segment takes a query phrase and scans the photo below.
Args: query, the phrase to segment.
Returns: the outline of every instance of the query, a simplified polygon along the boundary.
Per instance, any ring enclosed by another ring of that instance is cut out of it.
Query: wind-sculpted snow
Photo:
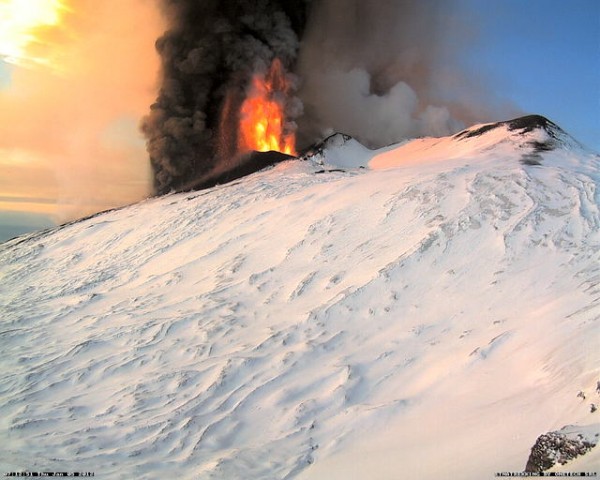
[[[545,153],[543,167],[522,165],[520,155],[495,152],[382,170],[360,169],[314,175],[319,166],[294,160],[232,183],[200,192],[166,196],[0,246],[1,347],[0,412],[0,470],[94,471],[101,478],[493,478],[495,471],[522,470],[537,436],[568,424],[598,423],[589,407],[599,375],[598,322],[600,315],[600,233],[598,157],[563,150]],[[582,468],[598,466],[599,455],[593,449]],[[587,401],[577,397],[579,390],[589,392]]]

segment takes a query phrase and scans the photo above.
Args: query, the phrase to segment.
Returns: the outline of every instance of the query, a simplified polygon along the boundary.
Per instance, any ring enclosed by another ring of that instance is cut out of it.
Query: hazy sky
[[[0,61],[0,211],[43,214],[59,222],[104,209],[140,200],[150,193],[150,173],[142,139],[137,128],[140,117],[146,113],[156,94],[158,59],[154,51],[154,41],[164,28],[155,0],[79,0],[68,2],[77,7],[64,15],[64,25],[44,33],[45,45],[38,45],[36,49],[52,61],[50,66],[22,67]],[[474,77],[490,86],[495,95],[529,113],[540,113],[550,118],[590,148],[600,152],[600,1],[593,0],[461,0],[466,16],[476,33],[462,60]],[[4,30],[3,18],[0,10],[0,32]],[[10,0],[0,0],[0,7]]]
[[[164,29],[155,0],[60,0],[74,9],[64,12],[61,24],[32,32],[42,40],[33,45],[31,55],[48,59],[47,64],[37,64],[26,58],[23,66],[4,62],[0,71],[0,210],[43,213],[60,222],[105,209],[137,201],[150,193],[150,175],[143,138],[138,130],[139,118],[145,114],[155,97],[159,62],[154,50],[154,42]],[[15,1],[29,3],[31,7],[48,0],[0,0],[0,5]],[[0,24],[0,39],[8,27]],[[0,9],[0,22],[8,22]]]

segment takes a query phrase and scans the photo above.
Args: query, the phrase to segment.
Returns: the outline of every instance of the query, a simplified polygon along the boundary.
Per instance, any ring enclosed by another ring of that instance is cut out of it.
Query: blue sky
[[[463,0],[466,7],[472,14],[478,30],[478,41],[471,48],[467,61],[471,68],[478,68],[491,80],[497,95],[508,99],[528,113],[540,113],[554,121],[585,145],[600,153],[600,0]]]

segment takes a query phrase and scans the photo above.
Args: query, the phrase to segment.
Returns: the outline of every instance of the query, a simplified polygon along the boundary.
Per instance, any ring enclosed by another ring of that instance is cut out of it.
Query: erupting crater
[[[241,106],[238,142],[238,147],[240,152],[256,151],[260,152],[275,151],[290,155],[295,155],[295,144],[294,125],[286,120],[286,103],[293,85],[287,76],[283,65],[279,59],[275,58],[266,73],[255,73],[252,78],[248,94]]]

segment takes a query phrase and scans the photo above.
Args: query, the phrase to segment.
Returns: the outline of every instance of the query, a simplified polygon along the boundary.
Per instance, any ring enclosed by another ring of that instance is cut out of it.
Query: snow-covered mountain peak
[[[528,152],[523,154],[523,161],[533,165],[539,164],[540,156],[536,154],[559,149],[571,149],[583,150],[583,146],[557,125],[541,115],[529,115],[506,121],[474,126],[455,134],[453,139],[464,141],[477,138],[484,141],[493,139],[494,143],[511,142],[514,146]]]
[[[301,158],[321,166],[328,165],[343,168],[352,168],[365,167],[375,151],[369,149],[349,135],[338,132],[326,137],[323,141],[319,142],[305,151]]]
[[[493,479],[495,472],[523,470],[538,435],[572,425],[600,434],[600,423],[590,404],[598,405],[600,293],[600,171],[597,156],[565,148],[539,151],[542,166],[521,161],[524,150],[507,135],[528,136],[542,130],[500,126],[469,138],[420,139],[372,152],[347,136],[333,136],[321,151],[321,162],[290,160],[236,181],[201,191],[168,195],[0,245],[0,471],[92,471],[105,478],[251,478],[324,479],[348,478],[437,480],[442,478]],[[578,460],[577,471],[598,469],[600,456],[594,448]]]
[[[586,149],[562,129],[546,118],[538,115],[531,115],[507,121],[472,126],[450,137],[416,139],[405,142],[394,148],[387,148],[380,152],[375,151],[369,160],[369,167],[377,169],[444,161],[455,159],[476,159],[476,161],[488,161],[507,163],[517,162],[529,166],[551,165],[567,167],[569,165],[576,170],[585,171],[591,175],[598,168],[600,156]]]
[[[556,139],[568,137],[568,134],[557,125],[541,115],[527,115],[511,120],[493,123],[474,125],[454,135],[455,139],[464,139],[478,137],[493,130],[499,129],[503,129],[510,132],[515,132],[522,135],[538,130],[543,130],[551,137]]]
[[[373,150],[367,148],[350,136],[340,133],[333,134],[307,151],[302,158],[312,161],[320,165],[341,168],[362,168],[381,169],[466,158],[489,159],[505,162],[519,162],[525,165],[541,165],[543,160],[551,162],[560,157],[560,162],[573,163],[584,167],[586,163],[596,169],[600,157],[586,149],[556,124],[541,115],[530,115],[507,121],[475,125],[452,136],[419,138]],[[547,155],[556,151],[559,155]]]

